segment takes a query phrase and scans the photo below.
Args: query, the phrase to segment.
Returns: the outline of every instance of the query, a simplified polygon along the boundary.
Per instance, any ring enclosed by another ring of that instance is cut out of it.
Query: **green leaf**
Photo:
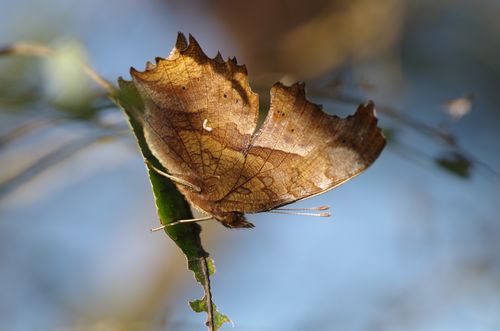
[[[384,137],[388,143],[395,141],[397,133],[395,129],[393,128],[383,128],[382,131],[382,133]]]
[[[207,325],[210,330],[218,330],[225,322],[231,322],[228,317],[218,312],[212,298],[210,287],[210,277],[215,271],[213,262],[202,246],[200,237],[201,227],[195,223],[185,223],[164,228],[166,234],[173,240],[186,256],[188,263],[188,267],[194,274],[196,280],[202,285],[205,294],[203,298],[190,303],[191,308],[196,312],[207,312]],[[176,188],[172,181],[149,169],[148,174],[150,179],[158,213],[161,223],[165,225],[180,219],[189,219],[193,218],[189,205],[183,196]],[[145,140],[143,132],[141,119],[145,109],[142,99],[133,82],[127,81],[119,78],[119,89],[116,95],[111,97],[124,109],[136,138],[140,149],[145,159],[157,168],[164,169],[159,161],[154,157]]]
[[[462,178],[469,178],[471,173],[471,161],[464,156],[455,152],[454,154],[444,156],[436,159],[436,163],[442,168],[455,175]]]
[[[218,312],[216,306],[212,301],[211,297],[208,297],[207,294],[211,295],[209,287],[205,290],[205,294],[203,298],[188,302],[193,311],[198,312],[206,312],[209,317],[213,314],[214,329],[217,330],[225,323],[232,323],[232,321],[225,315]],[[209,281],[209,276],[215,273],[215,268],[213,260],[211,258],[207,258],[203,260],[197,259],[192,260],[188,260],[189,269],[193,271],[196,279],[204,288],[207,284],[205,281],[206,278]],[[212,310],[210,311],[207,304],[208,302],[212,302]]]

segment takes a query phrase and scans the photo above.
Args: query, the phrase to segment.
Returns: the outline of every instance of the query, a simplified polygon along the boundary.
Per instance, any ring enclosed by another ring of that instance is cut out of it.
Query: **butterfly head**
[[[239,212],[228,212],[224,213],[221,213],[217,215],[214,215],[214,218],[221,222],[223,225],[229,228],[253,228],[254,226],[253,224],[247,221],[243,213]]]

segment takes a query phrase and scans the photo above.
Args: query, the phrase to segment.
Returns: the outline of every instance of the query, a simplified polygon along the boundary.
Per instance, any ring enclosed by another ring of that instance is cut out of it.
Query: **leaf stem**
[[[201,259],[202,268],[202,272],[205,280],[203,283],[206,298],[207,310],[207,326],[209,331],[215,331],[215,322],[214,317],[212,297],[210,283],[210,273],[206,257],[202,257]]]

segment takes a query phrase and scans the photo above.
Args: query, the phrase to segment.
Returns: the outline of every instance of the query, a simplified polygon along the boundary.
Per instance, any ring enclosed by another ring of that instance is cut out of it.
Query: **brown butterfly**
[[[169,173],[159,172],[174,180],[178,188],[193,206],[210,216],[201,219],[213,218],[230,228],[253,227],[245,218],[244,214],[268,211],[330,190],[360,173],[373,163],[384,147],[385,141],[377,124],[373,103],[361,104],[355,114],[344,119],[324,113],[320,106],[306,100],[304,85],[297,83],[289,87],[277,82],[271,89],[271,104],[269,112],[262,126],[256,131],[259,110],[258,95],[253,93],[249,85],[245,66],[238,65],[235,58],[224,61],[219,53],[213,60],[206,56],[195,39],[190,35],[188,44],[184,35],[179,33],[175,47],[167,59],[157,58],[156,65],[148,63],[144,73],[131,68],[131,75],[145,105],[145,112],[142,120],[145,139],[151,151]]]

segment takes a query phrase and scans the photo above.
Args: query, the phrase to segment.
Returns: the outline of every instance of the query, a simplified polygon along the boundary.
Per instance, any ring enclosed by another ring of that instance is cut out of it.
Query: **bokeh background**
[[[0,56],[0,329],[8,331],[47,330],[203,330],[204,315],[191,312],[186,302],[202,295],[178,248],[162,233],[149,233],[158,222],[144,165],[121,112],[103,97],[103,91],[84,76],[75,61],[87,61],[96,71],[114,83],[119,75],[127,78],[130,65],[142,70],[146,61],[169,54],[178,31],[194,34],[208,55],[234,56],[247,65],[252,85],[266,105],[269,87],[278,79],[288,83],[305,80],[310,99],[325,106],[329,112],[343,114],[353,112],[358,102],[374,99],[390,144],[377,162],[362,175],[328,193],[302,202],[296,206],[330,205],[334,211],[331,219],[265,214],[249,215],[255,230],[231,231],[211,221],[203,224],[202,240],[216,262],[217,272],[212,279],[213,295],[220,310],[234,320],[236,330],[393,330],[488,331],[500,329],[500,77],[500,3],[495,0],[468,1],[388,0],[231,1],[47,0],[2,0],[0,4],[0,46],[22,41],[36,41],[58,49],[57,55],[45,60],[16,56]]]

